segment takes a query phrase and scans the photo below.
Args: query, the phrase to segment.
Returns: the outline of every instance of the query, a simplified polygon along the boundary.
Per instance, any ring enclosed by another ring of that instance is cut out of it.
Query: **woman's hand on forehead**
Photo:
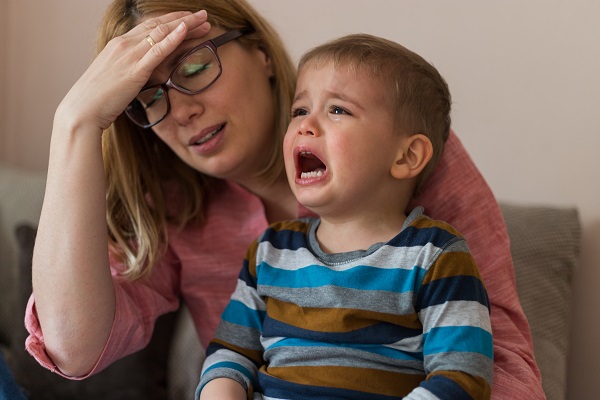
[[[146,35],[156,33],[158,38],[163,38],[155,41],[155,43],[167,37],[172,32],[183,22],[187,29],[185,39],[196,39],[205,36],[210,29],[210,25],[207,21],[207,16],[206,11],[202,10],[195,13],[184,11],[180,11],[151,17],[143,18],[141,23],[135,27],[129,32],[122,36],[126,37],[129,36]]]
[[[61,115],[69,125],[85,125],[100,131],[107,129],[126,108],[147,82],[154,70],[185,40],[203,37],[209,32],[210,28],[205,10],[196,13],[184,12],[175,12],[148,18],[122,36],[114,38],[108,43],[65,97],[61,105],[61,110],[66,110]]]

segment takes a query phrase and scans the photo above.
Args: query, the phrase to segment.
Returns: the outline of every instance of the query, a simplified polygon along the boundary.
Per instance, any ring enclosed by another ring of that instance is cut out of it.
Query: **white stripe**
[[[424,267],[428,267],[434,257],[438,256],[441,249],[435,246],[430,243],[425,246],[399,247],[389,246],[383,246],[372,254],[340,265],[330,266],[326,265],[316,257],[306,248],[301,248],[297,250],[279,249],[272,246],[270,242],[266,241],[259,244],[256,257],[258,262],[263,261],[272,266],[276,266],[281,269],[291,271],[296,271],[311,265],[315,265],[322,266],[339,271],[347,270],[362,265],[372,266],[373,268],[390,269],[401,269],[412,270],[415,265]],[[280,262],[281,259],[286,259],[285,263]]]
[[[407,400],[440,400],[439,398],[432,393],[425,389],[421,387],[417,387],[409,393],[410,394],[402,399]]]
[[[428,327],[434,327],[457,326],[467,326],[478,327],[492,334],[491,325],[488,308],[476,301],[450,301],[443,304],[428,307],[420,311],[419,316],[421,321],[429,320]],[[423,333],[428,333],[425,329]]]
[[[264,311],[266,310],[266,306],[262,300],[258,296],[258,294],[254,288],[250,287],[243,280],[239,279],[238,280],[236,288],[231,297],[231,300],[235,300],[241,302],[247,307],[253,310],[259,310]]]

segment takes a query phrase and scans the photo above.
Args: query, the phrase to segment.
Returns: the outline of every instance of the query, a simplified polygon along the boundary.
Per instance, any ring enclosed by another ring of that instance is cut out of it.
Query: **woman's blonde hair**
[[[200,223],[204,221],[207,197],[220,181],[200,173],[183,162],[154,134],[131,123],[126,116],[121,115],[103,135],[103,153],[107,186],[107,216],[111,254],[125,264],[122,274],[128,279],[134,280],[145,276],[162,255],[168,244],[167,225],[172,224],[182,227],[191,222]],[[260,175],[269,185],[284,173],[281,148],[284,133],[289,122],[291,102],[294,94],[296,70],[278,35],[266,20],[244,0],[115,0],[109,6],[100,25],[97,47],[99,53],[110,40],[125,33],[141,22],[141,18],[177,11],[193,11],[206,10],[210,24],[228,31],[236,29],[247,30],[253,32],[237,40],[244,46],[259,46],[270,58],[274,72],[271,84],[276,118],[274,125],[273,145],[269,163]],[[176,201],[176,207],[171,206],[174,197]]]

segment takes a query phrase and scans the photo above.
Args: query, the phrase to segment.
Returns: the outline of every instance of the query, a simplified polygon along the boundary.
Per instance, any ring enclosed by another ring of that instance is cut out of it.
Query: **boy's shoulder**
[[[272,223],[267,228],[260,236],[259,241],[264,241],[277,236],[294,235],[300,234],[303,235],[307,235],[310,229],[312,223],[319,219],[315,217],[305,217],[307,218],[302,218],[280,221]]]
[[[423,207],[419,206],[412,210],[407,219],[405,226],[421,231],[425,231],[433,233],[436,233],[458,238],[463,238],[463,235],[454,227],[446,221],[434,219],[426,214]]]

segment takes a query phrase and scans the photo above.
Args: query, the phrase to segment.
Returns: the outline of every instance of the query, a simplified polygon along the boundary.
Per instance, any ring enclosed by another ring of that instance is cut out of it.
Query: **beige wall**
[[[7,142],[8,134],[6,134],[5,123],[6,117],[7,103],[8,99],[7,96],[0,96],[0,161],[6,159],[5,155],[7,152],[8,146]],[[7,46],[8,40],[0,40],[0,89],[7,80]],[[8,2],[0,2],[0,38],[7,38],[7,27],[9,11]],[[5,95],[7,94],[4,90]]]
[[[93,53],[95,29],[108,0],[81,1],[73,0],[1,0],[2,44],[0,48],[6,73],[2,75],[2,112],[0,123],[0,162],[24,167],[33,170],[45,170],[48,160],[48,151],[54,111],[64,95],[89,64]]]
[[[573,354],[570,371],[570,398],[586,399],[595,397],[600,391],[600,380],[595,376],[600,368],[600,346],[595,342],[600,335],[600,319],[597,309],[600,299],[600,158],[596,155],[600,147],[600,37],[600,3],[595,0],[543,0],[488,2],[469,0],[402,0],[305,0],[301,3],[278,0],[251,0],[278,29],[296,59],[306,49],[325,40],[346,33],[362,31],[388,37],[418,52],[437,66],[449,82],[454,100],[453,120],[455,129],[498,197],[503,200],[556,205],[574,205],[579,208],[585,229],[584,263],[575,278],[577,287]],[[68,89],[89,63],[95,27],[108,0],[81,1],[77,0],[1,0],[0,8],[0,49],[0,88],[0,162],[41,170],[46,169],[48,148],[54,110]],[[16,78],[25,78],[26,84],[19,84]]]

